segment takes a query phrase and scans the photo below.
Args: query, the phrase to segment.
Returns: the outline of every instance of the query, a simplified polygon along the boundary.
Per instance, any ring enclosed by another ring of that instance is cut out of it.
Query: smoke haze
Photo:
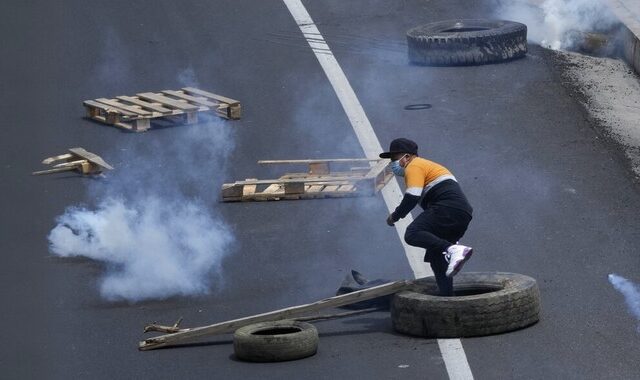
[[[640,322],[640,287],[629,280],[625,278],[615,274],[609,274],[608,278],[613,287],[617,290],[624,296],[629,312]],[[640,333],[640,323],[637,329]]]
[[[204,294],[222,281],[220,268],[222,260],[232,247],[234,240],[232,233],[216,211],[218,193],[222,180],[227,158],[234,147],[234,138],[230,125],[215,116],[199,113],[199,124],[177,126],[164,130],[150,131],[141,135],[123,134],[117,149],[101,153],[106,160],[114,164],[115,170],[108,173],[106,178],[92,182],[88,192],[90,202],[96,206],[72,206],[56,219],[56,225],[48,236],[51,253],[61,257],[81,256],[104,263],[105,271],[99,282],[100,294],[106,299],[112,301],[125,300],[131,302],[153,299]],[[176,75],[183,86],[197,86],[196,75],[189,67]],[[117,65],[116,72],[127,72],[126,65]]]
[[[498,10],[498,17],[524,23],[528,28],[528,39],[545,47],[557,50],[574,48],[580,37],[576,32],[602,32],[611,29],[617,21],[604,4],[598,0],[548,0],[540,1],[538,6],[534,6],[532,0],[518,0],[514,1],[499,1]]]

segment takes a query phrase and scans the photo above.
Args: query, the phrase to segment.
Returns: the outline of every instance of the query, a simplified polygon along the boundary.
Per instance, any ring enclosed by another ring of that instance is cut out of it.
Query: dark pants
[[[426,208],[407,228],[405,235],[405,241],[410,245],[425,248],[426,252],[424,261],[429,262],[434,274],[441,295],[446,296],[453,296],[453,283],[452,279],[446,276],[446,272],[448,264],[443,253],[447,248],[461,239],[465,232],[472,218],[470,214],[464,211],[454,208],[434,205]]]

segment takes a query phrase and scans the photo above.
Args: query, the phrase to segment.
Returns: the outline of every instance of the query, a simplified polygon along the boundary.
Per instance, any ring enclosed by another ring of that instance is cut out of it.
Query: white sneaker
[[[451,278],[457,274],[462,268],[465,263],[471,256],[473,252],[473,248],[462,245],[457,244],[450,246],[447,250],[447,254],[449,257],[449,263],[448,268],[446,272],[446,276]]]

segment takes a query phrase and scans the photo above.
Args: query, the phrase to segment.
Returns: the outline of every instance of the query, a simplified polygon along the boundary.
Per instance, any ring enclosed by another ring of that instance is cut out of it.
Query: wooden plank
[[[104,168],[111,170],[114,168],[107,163],[99,156],[93,153],[86,151],[84,148],[78,147],[69,149],[70,152],[82,158],[87,160],[92,163]]]
[[[42,164],[52,164],[53,162],[70,159],[70,158],[74,157],[70,154],[66,153],[66,154],[59,155],[47,158],[42,161]]]
[[[99,98],[95,100],[100,103],[106,104],[118,110],[124,110],[133,114],[143,116],[151,116],[152,114],[151,112],[137,107],[124,104],[116,100],[103,98]]]
[[[355,163],[377,161],[384,161],[380,159],[354,158],[356,159],[311,159],[289,160],[260,160],[256,163],[265,165],[272,164],[301,164],[324,163]]]
[[[338,296],[328,298],[309,304],[301,305],[237,319],[218,323],[206,326],[193,328],[183,331],[147,339],[139,343],[139,350],[150,350],[174,345],[187,342],[196,338],[218,334],[223,334],[232,332],[239,328],[250,324],[262,322],[294,318],[303,314],[316,312],[323,309],[347,305],[362,301],[392,294],[406,289],[411,286],[411,282],[407,281],[396,281]]]
[[[142,107],[142,108],[165,114],[169,113],[169,114],[173,112],[173,110],[168,108],[163,107],[156,103],[152,103],[144,101],[136,97],[124,96],[118,96],[117,99],[131,103]]]
[[[169,95],[195,103],[203,106],[210,107],[218,107],[218,104],[207,101],[205,97],[196,97],[188,95],[181,91],[165,90],[161,92],[168,95]]]
[[[242,196],[244,197],[252,195],[256,192],[257,185],[245,185],[244,187],[243,185]],[[250,178],[246,180],[252,180],[254,179]]]
[[[282,186],[278,184],[271,184],[264,190],[261,192],[264,194],[274,193],[279,191],[283,191]]]
[[[351,184],[347,185],[341,185],[338,189],[338,191],[349,192],[355,191],[355,185]]]
[[[358,181],[364,179],[363,177],[359,176],[347,176],[341,177],[323,176],[321,177],[302,178],[280,179],[272,179],[249,181],[237,181],[233,183],[234,185],[261,184],[266,185],[276,183],[280,184],[284,184],[298,182],[304,182],[310,184],[317,184],[320,182],[349,182]]]
[[[139,98],[156,102],[161,103],[162,105],[171,107],[186,111],[194,111],[199,109],[199,107],[188,103],[168,98],[168,97],[158,94],[148,92],[146,93],[142,93],[136,94]]]
[[[189,94],[193,94],[203,96],[208,98],[213,99],[219,102],[226,103],[231,106],[240,105],[240,102],[236,100],[219,95],[211,93],[206,91],[191,87],[186,87],[181,89]]]
[[[109,109],[112,108],[102,103],[99,103],[93,100],[86,100],[82,102],[85,107],[96,108],[97,108],[105,112]]]
[[[316,192],[321,192],[325,186],[323,185],[312,185],[307,188],[307,192],[311,193]]]
[[[336,192],[339,187],[340,186],[332,185],[328,185],[330,186],[325,186],[325,189],[324,187],[323,192]]]

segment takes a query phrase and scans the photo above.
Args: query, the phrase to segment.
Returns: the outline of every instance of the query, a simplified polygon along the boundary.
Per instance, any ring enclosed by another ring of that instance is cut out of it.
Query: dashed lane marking
[[[383,151],[382,147],[357,97],[335,57],[304,6],[300,0],[283,0],[296,22],[315,55],[328,78],[339,100],[342,105],[367,158],[378,158],[378,154]],[[438,339],[439,346],[450,380],[474,379],[460,340],[456,339]],[[423,261],[424,250],[410,246],[402,239],[406,227],[414,220],[410,214],[395,224],[396,230],[401,241],[406,255],[415,278],[420,278],[434,274]],[[382,191],[383,198],[390,213],[399,204],[403,196],[398,181],[394,177]]]

